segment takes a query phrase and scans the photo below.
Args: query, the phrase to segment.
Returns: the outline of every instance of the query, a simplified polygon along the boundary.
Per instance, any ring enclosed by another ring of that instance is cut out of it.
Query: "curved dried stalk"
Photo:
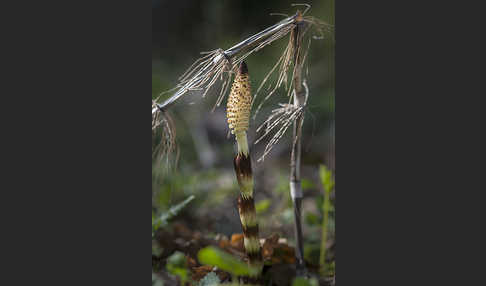
[[[193,90],[199,90],[203,92],[204,97],[213,85],[214,85],[218,78],[223,82],[215,107],[220,105],[229,85],[231,74],[235,73],[240,63],[253,53],[257,51],[288,34],[302,18],[299,13],[287,18],[250,37],[230,48],[226,50],[218,49],[208,52],[203,52],[204,56],[195,61],[191,66],[179,79],[179,83],[172,89],[161,94],[177,90],[175,94],[163,102],[152,108],[152,115],[158,109],[163,110],[172,104],[187,92]],[[161,100],[159,95],[157,101]],[[225,78],[225,71],[228,76]]]

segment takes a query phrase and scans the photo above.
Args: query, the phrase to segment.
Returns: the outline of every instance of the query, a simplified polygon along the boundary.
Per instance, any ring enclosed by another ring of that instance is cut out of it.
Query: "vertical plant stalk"
[[[330,134],[329,151],[330,157],[328,165],[329,166],[329,170],[324,166],[320,166],[320,175],[324,190],[323,214],[320,257],[319,261],[320,267],[320,274],[323,276],[329,273],[329,268],[327,268],[326,262],[327,248],[326,250],[329,229],[329,215],[331,207],[330,197],[335,185],[331,171],[335,168],[334,159],[334,115],[334,83],[335,85],[334,76],[334,50],[333,39],[331,38],[327,40],[327,47],[329,63],[328,66],[328,77],[329,87],[332,92],[329,98],[331,109],[329,123]],[[326,6],[327,16],[327,21],[332,25],[334,25],[334,0],[328,1]]]
[[[298,276],[307,274],[304,260],[301,214],[303,194],[301,184],[301,142],[302,128],[304,117],[303,111],[294,122],[292,146],[290,165],[290,191],[294,209],[294,219],[296,247],[296,267]],[[303,62],[304,56],[302,50],[304,22],[300,22],[291,32],[295,46],[294,51],[294,61],[293,84],[294,89],[293,94],[294,95],[293,102],[295,108],[300,108],[305,105],[306,97],[306,90],[304,87],[302,77]]]
[[[327,184],[324,188],[324,198],[322,207],[323,211],[322,231],[321,240],[320,259],[319,257],[320,274],[324,276],[326,272],[326,267],[325,263],[326,255],[327,237],[328,229],[328,217],[330,206],[330,194],[331,190]]]
[[[329,214],[331,210],[331,200],[330,202],[331,193],[334,189],[335,183],[332,172],[324,165],[321,165],[319,169],[319,174],[322,185],[324,192],[324,198],[322,208],[323,217],[322,224],[322,228],[321,245],[319,263],[320,270],[320,274],[323,275],[327,274],[329,269],[326,268],[326,251],[327,241],[329,226]]]
[[[239,64],[238,71],[232,86],[227,105],[227,116],[229,127],[236,138],[238,150],[234,160],[234,166],[240,191],[238,199],[238,209],[243,230],[244,236],[244,247],[249,259],[249,264],[260,269],[258,276],[260,275],[263,265],[258,233],[259,233],[258,224],[253,196],[253,179],[251,165],[251,161],[246,132],[249,126],[249,119],[252,99],[247,66],[244,61]]]

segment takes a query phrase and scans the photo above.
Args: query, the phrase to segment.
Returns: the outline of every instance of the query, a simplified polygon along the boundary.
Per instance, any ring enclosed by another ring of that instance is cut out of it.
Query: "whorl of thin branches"
[[[286,132],[288,128],[292,125],[292,123],[304,113],[307,101],[308,93],[308,87],[305,81],[303,83],[306,93],[306,100],[302,106],[297,107],[292,104],[286,103],[279,103],[280,108],[273,109],[269,117],[257,128],[257,133],[264,129],[264,134],[257,139],[254,144],[256,144],[269,135],[275,131],[272,137],[268,142],[262,155],[257,161],[259,162],[264,160],[266,155],[268,155],[275,145],[276,145]]]

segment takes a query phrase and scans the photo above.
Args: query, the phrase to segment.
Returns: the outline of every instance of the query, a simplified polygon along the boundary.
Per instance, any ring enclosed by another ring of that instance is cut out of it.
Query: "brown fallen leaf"
[[[185,224],[177,222],[174,222],[173,225],[173,229],[176,236],[179,237],[183,238],[186,240],[190,240],[192,237],[192,232]]]
[[[272,264],[285,263],[290,264],[294,264],[295,262],[295,252],[294,248],[289,246],[286,244],[278,243],[276,247],[274,247],[274,252],[272,256]]]
[[[192,274],[191,278],[195,281],[198,281],[205,277],[208,273],[212,271],[213,267],[214,266],[206,265],[202,265],[204,266],[194,267],[192,269]]]
[[[271,235],[267,238],[265,240],[262,247],[262,252],[263,260],[266,261],[271,260],[274,252],[274,248],[277,246],[279,238],[279,235],[275,233]]]
[[[190,269],[191,268],[197,267],[198,265],[197,261],[191,257],[187,255],[186,256],[186,267]]]
[[[220,238],[218,242],[218,246],[222,249],[225,249],[230,246],[230,243],[227,237],[224,236]]]
[[[233,234],[231,238],[231,243],[230,243],[232,247],[238,250],[243,251],[244,251],[244,235],[240,233],[236,234]]]

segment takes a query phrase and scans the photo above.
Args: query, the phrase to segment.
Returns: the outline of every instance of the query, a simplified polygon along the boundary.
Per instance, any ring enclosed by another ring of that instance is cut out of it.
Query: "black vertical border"
[[[119,1],[26,2],[10,7],[2,6],[3,20],[9,33],[2,33],[2,46],[8,48],[1,66],[6,71],[2,86],[11,90],[2,92],[4,122],[11,126],[2,130],[2,162],[5,170],[2,174],[2,215],[9,223],[2,228],[2,255],[5,265],[2,285],[28,284],[27,279],[36,284],[61,285],[151,285],[151,251],[150,222],[151,190],[150,111],[151,75],[151,1]]]
[[[484,44],[478,43],[481,16],[476,7],[471,7],[470,3],[365,1],[336,1],[336,146],[336,161],[338,173],[336,179],[337,224],[336,279],[337,285],[463,285],[484,284],[485,279],[479,265],[483,265],[485,237],[482,233],[484,213],[483,200],[478,197],[486,187],[480,170],[484,170],[485,140],[478,134],[483,133],[485,118],[478,96],[485,93],[484,86],[478,75],[484,66]]]

